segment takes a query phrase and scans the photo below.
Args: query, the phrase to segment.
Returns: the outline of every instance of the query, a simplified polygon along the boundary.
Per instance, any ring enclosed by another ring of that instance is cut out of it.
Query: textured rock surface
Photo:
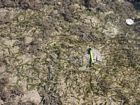
[[[140,35],[139,37],[140,28],[139,24],[131,26],[126,25],[125,20],[129,18],[140,18],[140,13],[131,2],[127,2],[127,0],[0,0],[0,103],[7,105],[31,105],[35,104],[44,105],[114,105],[140,105],[140,77],[139,79],[140,71]],[[102,61],[97,64],[93,64],[90,68],[87,64],[89,61],[84,59],[85,52],[89,47],[97,49],[103,57]],[[37,103],[32,100],[27,100],[23,101],[23,98],[28,96],[28,99],[33,99],[27,94],[34,90],[38,90],[36,92],[39,100]]]

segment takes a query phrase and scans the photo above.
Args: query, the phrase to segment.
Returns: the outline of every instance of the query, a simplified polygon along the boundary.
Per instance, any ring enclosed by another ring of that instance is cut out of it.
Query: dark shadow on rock
[[[135,9],[140,11],[140,0],[127,0],[132,3]]]
[[[81,1],[83,5],[88,9],[86,10],[91,10],[91,8],[94,8],[96,4],[96,2],[92,0],[83,0]]]
[[[41,8],[42,6],[42,1],[40,0],[0,0],[0,8],[9,7],[15,8],[18,7],[22,9],[32,9],[37,10]]]

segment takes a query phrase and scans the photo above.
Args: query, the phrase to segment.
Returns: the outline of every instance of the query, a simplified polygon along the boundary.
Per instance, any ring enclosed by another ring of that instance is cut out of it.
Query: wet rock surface
[[[124,0],[0,0],[0,104],[5,105],[102,105],[140,105],[140,85],[139,81],[140,69],[140,38],[139,33],[140,28],[139,24],[129,26],[124,22],[129,18],[136,19],[140,18],[140,14],[137,8],[136,9],[134,3],[139,3],[138,1]],[[103,58],[97,63],[89,65],[89,61],[90,55],[85,53],[89,47],[93,49],[93,56],[101,55],[99,56]]]

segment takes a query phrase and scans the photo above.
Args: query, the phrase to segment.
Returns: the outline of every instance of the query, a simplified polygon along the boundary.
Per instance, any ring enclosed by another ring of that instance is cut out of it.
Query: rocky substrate
[[[140,72],[140,38],[139,34],[140,30],[140,24],[135,24],[130,26],[125,23],[127,18],[136,19],[140,18],[139,8],[136,7],[140,1],[128,0],[0,0],[0,105],[140,105],[140,77],[139,79]],[[90,57],[87,51],[90,47],[93,52],[94,64],[89,64]]]

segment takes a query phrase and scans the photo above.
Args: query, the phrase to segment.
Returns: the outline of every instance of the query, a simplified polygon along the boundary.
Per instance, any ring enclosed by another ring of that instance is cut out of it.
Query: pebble
[[[134,20],[130,19],[126,19],[126,24],[129,25],[133,25],[134,24]]]
[[[32,42],[33,40],[33,38],[31,37],[25,37],[25,43],[28,44]]]
[[[27,91],[29,92],[25,93],[21,100],[23,101],[21,102],[32,102],[37,105],[39,105],[40,101],[41,103],[41,98],[37,90],[33,90],[31,91]]]

